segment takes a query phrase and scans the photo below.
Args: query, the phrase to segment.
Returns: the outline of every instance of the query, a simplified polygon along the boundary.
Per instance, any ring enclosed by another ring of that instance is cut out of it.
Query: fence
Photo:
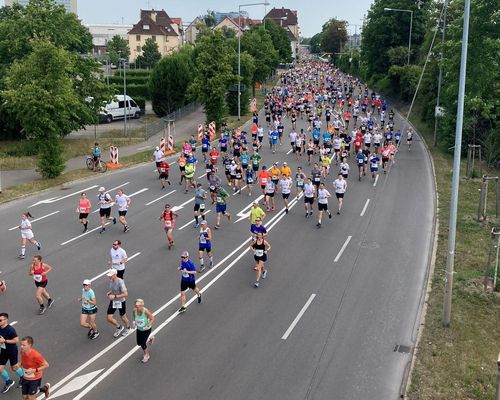
[[[180,108],[152,123],[147,123],[145,131],[145,138],[148,139],[153,136],[161,132],[165,132],[167,128],[170,121],[175,121],[191,113],[196,110],[200,107],[200,103],[196,102],[192,102]]]

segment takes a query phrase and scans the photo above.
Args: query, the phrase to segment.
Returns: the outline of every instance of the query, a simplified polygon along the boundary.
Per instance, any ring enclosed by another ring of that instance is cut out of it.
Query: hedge
[[[137,97],[133,97],[133,98],[137,104],[140,108],[143,114],[145,114],[145,107],[146,99],[143,97],[135,96]]]
[[[152,99],[149,90],[149,85],[145,84],[127,84],[126,91],[127,95],[135,99],[137,97],[142,97],[148,100]],[[109,85],[115,90],[115,94],[123,94],[123,85],[115,84]]]
[[[128,74],[126,78],[127,85],[132,84],[148,84],[149,82],[149,76],[133,76],[129,77]],[[123,83],[123,77],[117,76],[113,76],[109,77],[109,84],[115,84],[122,85]]]
[[[131,77],[134,76],[134,77],[141,76],[149,77],[151,70],[141,69],[127,69],[126,71],[126,75]],[[120,72],[119,70],[114,72],[114,76],[120,76],[121,74],[121,70]]]

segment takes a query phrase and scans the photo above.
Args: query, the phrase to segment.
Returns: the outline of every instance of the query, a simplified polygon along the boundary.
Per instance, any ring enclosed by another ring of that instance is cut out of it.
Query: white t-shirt
[[[291,178],[284,178],[286,179],[281,179],[279,183],[280,183],[281,191],[284,194],[288,194],[291,192],[291,188],[293,183]]]
[[[295,142],[297,137],[297,133],[294,131],[292,131],[289,135],[291,143],[294,143]]]
[[[29,220],[27,219],[23,220],[21,220],[20,228],[21,232],[25,233],[31,230],[31,225]]]
[[[127,254],[123,248],[120,247],[116,249],[112,248],[110,251],[110,254],[112,262],[112,267],[116,269],[117,270],[124,270],[125,268],[125,263],[124,261],[126,257],[127,259]],[[121,264],[119,263],[124,262]]]
[[[306,183],[304,186],[304,196],[307,197],[314,197],[315,189],[314,185]]]
[[[101,210],[102,209],[106,209],[111,208],[112,204],[110,201],[109,203],[107,202],[111,200],[111,195],[110,197],[109,193],[105,193],[101,194],[101,193],[97,195]]]
[[[333,146],[335,150],[340,150],[342,141],[341,140],[340,138],[336,137],[333,140]]]
[[[365,133],[364,136],[364,143],[366,144],[371,143],[372,137],[373,136],[369,133]]]
[[[129,198],[128,196],[124,194],[120,195],[117,194],[115,197],[115,201],[118,207],[118,211],[126,211],[128,207],[127,206],[127,205]]]
[[[334,185],[336,193],[345,193],[346,189],[346,181],[343,179],[337,179],[334,181]]]
[[[345,162],[341,162],[339,166],[340,166],[340,173],[344,175],[347,175],[349,172],[350,168],[349,164]]]
[[[330,197],[331,196],[327,189],[319,189],[318,192],[318,203],[323,204],[328,204],[328,197]]]
[[[380,144],[383,137],[380,133],[375,133],[373,136],[374,143],[376,144]]]
[[[164,160],[164,155],[162,151],[160,150],[155,150],[153,154],[154,157],[156,162],[160,162]]]

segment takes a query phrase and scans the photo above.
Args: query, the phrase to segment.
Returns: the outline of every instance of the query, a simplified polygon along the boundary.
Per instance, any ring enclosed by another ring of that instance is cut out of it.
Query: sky
[[[265,2],[263,1],[211,0],[88,0],[78,0],[78,14],[85,24],[95,24],[118,23],[133,24],[139,22],[139,9],[163,9],[172,17],[181,17],[184,22],[191,22],[196,16],[205,14],[207,9],[225,12],[238,11],[238,4]],[[298,11],[299,26],[303,37],[310,37],[319,32],[324,22],[333,17],[346,20],[351,24],[361,25],[363,17],[367,12],[373,0],[356,0],[351,2],[343,0],[289,0],[277,1],[269,0],[268,10],[274,7],[278,8],[283,7],[293,9]],[[262,19],[264,15],[264,6],[254,6],[243,9],[249,12],[251,18]],[[354,33],[356,28],[350,25],[349,32]],[[2,6],[5,0],[0,0]]]

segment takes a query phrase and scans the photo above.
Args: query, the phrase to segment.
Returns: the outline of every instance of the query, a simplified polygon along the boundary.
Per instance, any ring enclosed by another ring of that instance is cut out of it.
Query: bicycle
[[[99,156],[95,170],[103,173],[107,171],[107,163],[101,160]],[[94,160],[93,156],[87,156],[86,159],[86,165],[89,170],[94,171]]]

